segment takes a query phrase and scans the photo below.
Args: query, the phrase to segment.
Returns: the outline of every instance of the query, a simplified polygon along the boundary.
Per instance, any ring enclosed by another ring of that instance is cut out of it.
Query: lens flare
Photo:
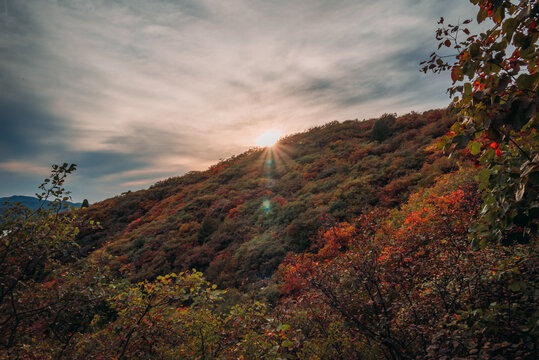
[[[271,208],[271,203],[268,199],[264,199],[263,204],[264,209],[267,211],[269,211]]]

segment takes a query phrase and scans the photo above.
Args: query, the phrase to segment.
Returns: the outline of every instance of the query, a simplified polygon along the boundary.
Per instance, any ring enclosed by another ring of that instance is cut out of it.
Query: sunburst
[[[263,133],[256,139],[256,143],[258,146],[265,147],[272,147],[279,139],[281,135],[281,134],[274,130],[268,130]]]

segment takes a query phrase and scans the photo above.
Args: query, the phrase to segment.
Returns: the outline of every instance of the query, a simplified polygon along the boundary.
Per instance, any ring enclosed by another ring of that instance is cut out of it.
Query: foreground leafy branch
[[[484,170],[479,176],[484,202],[479,221],[472,226],[472,247],[483,247],[490,243],[510,244],[528,242],[531,235],[538,231],[539,204],[537,200],[539,193],[539,174],[537,97],[539,89],[538,54],[537,41],[539,37],[539,3],[529,0],[524,0],[516,4],[510,1],[470,0],[478,6],[477,23],[492,21],[491,28],[480,34],[472,34],[466,26],[471,20],[455,25],[445,25],[443,17],[438,23],[442,26],[436,31],[436,37],[440,42],[438,49],[453,49],[455,55],[434,52],[421,70],[439,72],[450,69],[453,85],[447,90],[453,98],[453,106],[460,111],[461,120],[454,125],[451,132],[444,137],[442,145],[450,152],[465,148],[473,155],[478,157],[478,163],[484,166]]]

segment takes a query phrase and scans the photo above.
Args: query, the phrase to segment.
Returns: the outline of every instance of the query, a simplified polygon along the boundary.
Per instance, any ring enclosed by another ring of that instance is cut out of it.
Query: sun
[[[256,139],[256,144],[261,147],[272,147],[279,139],[281,135],[281,134],[274,130],[267,130]]]

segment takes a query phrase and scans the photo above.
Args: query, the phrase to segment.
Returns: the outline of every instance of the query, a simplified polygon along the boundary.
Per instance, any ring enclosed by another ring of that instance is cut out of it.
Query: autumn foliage
[[[434,110],[422,114],[412,113],[401,116],[385,115],[376,120],[334,122],[282,139],[273,150],[254,149],[220,163],[203,172],[196,172],[163,181],[146,190],[126,193],[93,205],[84,211],[103,226],[98,229],[81,228],[79,240],[81,256],[108,243],[107,252],[114,257],[110,265],[115,271],[130,263],[132,280],[137,281],[196,268],[204,272],[210,280],[225,286],[241,286],[269,278],[288,252],[303,252],[311,247],[311,240],[325,224],[349,221],[376,208],[388,209],[403,203],[414,190],[432,184],[437,176],[456,171],[459,167],[455,159],[448,159],[436,149],[436,139],[445,133],[456,119],[450,111]],[[375,140],[371,135],[380,120],[393,135]]]
[[[472,0],[479,8],[478,23],[491,18],[495,26],[483,34],[473,35],[466,27],[471,21],[446,26],[442,18],[436,35],[441,48],[454,48],[458,54],[445,56],[433,52],[423,71],[451,70],[451,95],[458,95],[453,108],[360,121],[333,122],[282,139],[273,150],[253,149],[201,171],[162,181],[146,190],[126,193],[82,209],[66,209],[63,204],[70,198],[62,185],[75,165],[54,166],[50,177],[40,186],[39,200],[52,200],[53,206],[32,211],[16,203],[0,217],[0,359],[452,359],[538,359],[539,349],[539,258],[537,242],[537,74],[538,4],[524,0],[517,5],[508,1]],[[451,152],[449,159],[438,148]]]
[[[537,259],[537,252],[530,248],[471,250],[467,239],[469,226],[477,214],[480,202],[475,185],[469,174],[462,174],[456,179],[443,178],[432,188],[414,195],[401,210],[393,213],[380,223],[371,216],[361,218],[356,225],[342,224],[321,234],[324,245],[316,252],[290,256],[281,267],[279,274],[285,296],[281,305],[289,320],[310,334],[308,341],[324,342],[327,335],[324,330],[339,325],[345,339],[357,339],[368,345],[358,348],[357,343],[351,342],[344,348],[342,343],[324,344],[326,353],[334,353],[338,347],[349,358],[357,358],[370,351],[375,343],[380,355],[390,358],[437,358],[448,356],[491,358],[519,353],[524,358],[531,358],[537,350],[537,328],[533,323],[528,327],[521,326],[534,316],[537,301],[535,277],[538,271],[529,268]],[[519,281],[513,276],[521,271],[527,273]],[[508,263],[520,264],[508,274]],[[490,322],[482,327],[477,322]]]

